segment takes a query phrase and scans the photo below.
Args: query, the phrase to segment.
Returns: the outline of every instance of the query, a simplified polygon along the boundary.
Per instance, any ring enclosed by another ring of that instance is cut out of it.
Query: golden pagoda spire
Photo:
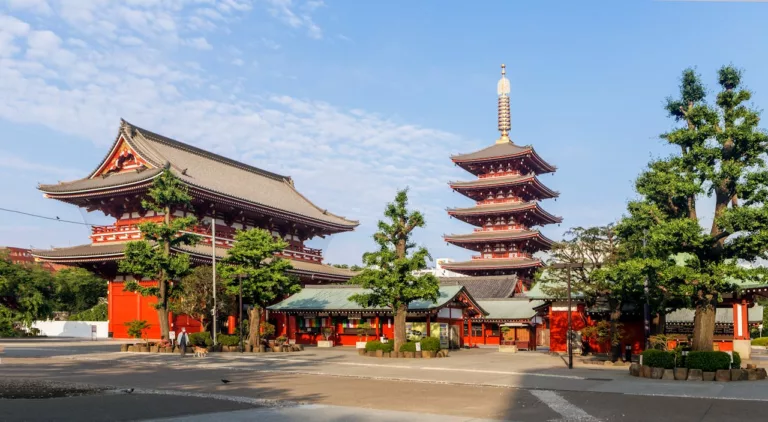
[[[511,123],[510,102],[509,95],[511,91],[510,88],[510,83],[506,76],[506,68],[505,64],[501,64],[501,72],[502,76],[497,85],[498,103],[498,129],[501,133],[501,137],[495,142],[498,144],[506,143],[511,141],[508,135],[511,128]]]

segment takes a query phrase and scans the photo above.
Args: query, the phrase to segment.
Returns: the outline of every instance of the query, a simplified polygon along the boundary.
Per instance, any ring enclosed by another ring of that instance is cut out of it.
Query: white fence
[[[40,330],[41,334],[50,337],[65,337],[92,338],[104,339],[108,338],[108,321],[37,321],[33,323],[32,327]],[[93,331],[93,326],[97,327],[95,333]]]

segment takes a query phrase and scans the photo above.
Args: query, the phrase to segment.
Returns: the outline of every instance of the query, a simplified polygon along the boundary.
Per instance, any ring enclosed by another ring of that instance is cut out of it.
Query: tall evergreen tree
[[[162,337],[168,339],[169,327],[168,313],[170,300],[178,295],[180,288],[178,283],[174,283],[191,272],[189,256],[185,254],[177,254],[172,252],[173,247],[196,244],[199,240],[199,236],[181,232],[192,229],[198,221],[193,217],[170,217],[175,210],[189,210],[191,198],[186,189],[167,168],[154,182],[142,204],[145,209],[161,213],[165,217],[161,223],[147,222],[138,225],[144,240],[129,242],[125,250],[125,257],[119,264],[119,271],[133,276],[139,279],[146,277],[157,282],[152,286],[143,286],[135,280],[125,283],[124,290],[137,292],[144,296],[152,296],[158,298],[155,307],[158,312],[158,316]]]
[[[239,293],[239,278],[242,277],[242,288],[243,300],[253,306],[249,313],[249,341],[255,348],[260,345],[261,312],[263,308],[286,296],[296,293],[301,289],[298,280],[285,272],[292,268],[289,261],[274,255],[289,246],[283,239],[273,237],[269,231],[256,228],[250,230],[238,231],[235,236],[235,242],[232,248],[228,250],[221,269],[222,277],[226,281],[228,293],[236,297]]]
[[[406,320],[408,304],[416,300],[427,300],[436,301],[439,294],[439,281],[433,274],[414,275],[414,271],[426,268],[429,254],[426,248],[420,247],[414,250],[416,246],[411,240],[413,230],[425,226],[424,217],[419,211],[408,211],[407,189],[398,192],[394,202],[387,204],[384,214],[390,222],[378,221],[378,231],[373,237],[379,247],[378,251],[365,253],[362,260],[366,266],[361,273],[351,279],[350,283],[369,289],[370,293],[356,294],[350,299],[365,307],[381,306],[392,309],[394,316],[395,350],[399,350],[400,345],[406,341]]]
[[[717,72],[720,89],[713,105],[706,103],[706,90],[699,75],[692,69],[683,71],[679,98],[669,98],[666,103],[666,111],[680,126],[660,137],[680,150],[678,154],[651,162],[637,180],[636,187],[643,199],[629,203],[628,214],[616,227],[616,232],[631,253],[624,265],[636,268],[649,277],[652,291],[659,291],[682,306],[695,309],[693,348],[697,350],[712,350],[716,307],[723,294],[736,290],[733,280],[757,281],[762,269],[739,266],[739,261],[753,262],[761,258],[768,258],[768,209],[764,204],[768,198],[768,171],[765,167],[765,155],[768,150],[768,137],[765,132],[758,129],[759,113],[746,104],[751,98],[751,93],[742,86],[742,72],[731,66],[724,66]],[[697,209],[696,200],[702,197],[714,198],[712,225],[705,230],[700,221],[701,212]]]

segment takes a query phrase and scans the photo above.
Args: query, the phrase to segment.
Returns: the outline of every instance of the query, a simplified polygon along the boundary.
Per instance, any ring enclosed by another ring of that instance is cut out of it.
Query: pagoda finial
[[[501,137],[495,142],[499,144],[511,141],[508,135],[511,128],[511,123],[510,102],[509,95],[511,91],[509,81],[506,77],[506,68],[505,64],[501,64],[501,72],[502,76],[497,85],[498,103],[498,129],[501,133]]]

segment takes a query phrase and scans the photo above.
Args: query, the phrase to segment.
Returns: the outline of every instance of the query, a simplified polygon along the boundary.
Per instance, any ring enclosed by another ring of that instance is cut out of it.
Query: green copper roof
[[[536,312],[534,308],[544,304],[544,301],[523,299],[498,299],[496,300],[481,300],[477,302],[489,314],[482,319],[489,320],[528,320],[535,316]]]
[[[373,307],[365,308],[349,299],[353,294],[364,293],[368,290],[358,287],[336,286],[325,286],[319,287],[307,286],[298,293],[281,302],[268,307],[270,311],[369,311],[373,310],[390,311],[389,308],[379,307]],[[463,286],[440,286],[438,300],[434,303],[422,300],[412,302],[409,306],[409,311],[424,311],[441,308],[446,305],[460,293],[464,290]]]

